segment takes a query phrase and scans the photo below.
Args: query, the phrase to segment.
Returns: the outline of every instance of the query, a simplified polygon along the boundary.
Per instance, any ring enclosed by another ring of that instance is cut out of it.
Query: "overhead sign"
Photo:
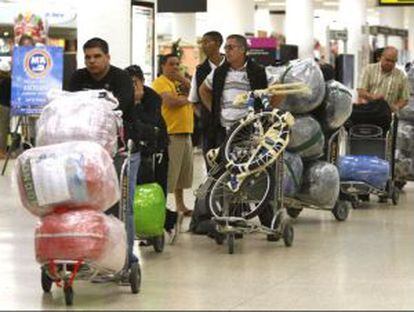
[[[377,0],[379,1],[379,5],[392,5],[399,6],[410,5],[414,5],[414,0]]]
[[[52,47],[46,46],[44,47],[15,47],[13,53],[12,78],[11,110],[13,115],[36,115],[40,114],[43,108],[47,103],[47,93],[52,89],[62,89],[63,71],[63,49],[60,47]]]

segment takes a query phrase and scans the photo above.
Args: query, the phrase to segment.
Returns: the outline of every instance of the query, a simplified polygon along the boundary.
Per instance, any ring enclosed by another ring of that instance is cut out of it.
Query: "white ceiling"
[[[285,0],[255,0],[255,2],[259,7],[268,8],[272,10],[284,10],[285,6]],[[315,9],[319,9],[336,10],[338,7],[339,1],[337,0],[314,0],[314,7]],[[367,2],[367,8],[376,7],[378,2],[377,0],[366,0]]]

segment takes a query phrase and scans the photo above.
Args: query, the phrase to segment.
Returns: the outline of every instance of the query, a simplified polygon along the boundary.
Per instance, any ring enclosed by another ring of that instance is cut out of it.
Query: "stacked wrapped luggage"
[[[410,96],[408,105],[399,112],[399,121],[397,141],[396,160],[396,165],[395,169],[397,182],[401,188],[408,181],[414,181],[414,146],[413,142],[414,134],[414,66],[411,66],[407,74],[410,88]]]
[[[15,167],[16,178],[22,206],[40,219],[35,231],[35,249],[37,261],[42,265],[61,261],[80,261],[99,271],[109,273],[119,272],[123,268],[126,258],[126,234],[124,224],[114,217],[103,213],[120,199],[119,183],[111,155],[116,151],[117,134],[120,119],[119,113],[113,110],[118,104],[106,90],[70,93],[62,92],[55,94],[40,116],[38,123],[37,147],[26,151],[18,157]]]
[[[338,169],[335,165],[327,161],[326,151],[330,136],[341,127],[350,116],[352,109],[352,94],[345,86],[334,80],[325,81],[319,65],[312,59],[295,60],[282,67],[267,67],[266,71],[270,79],[270,84],[277,83],[290,83],[301,82],[307,84],[311,90],[310,94],[298,95],[287,95],[281,104],[281,108],[292,113],[296,119],[291,131],[290,140],[284,156],[285,167],[284,174],[284,193],[287,197],[296,199],[320,209],[333,210],[339,195],[340,182]],[[299,213],[295,213],[288,207],[288,214],[295,218]]]

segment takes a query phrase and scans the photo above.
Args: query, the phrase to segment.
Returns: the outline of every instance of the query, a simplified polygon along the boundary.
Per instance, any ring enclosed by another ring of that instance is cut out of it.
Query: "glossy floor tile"
[[[192,310],[205,309],[235,310],[258,309],[272,310],[325,309],[329,310],[342,309],[374,309],[387,310],[414,309],[414,183],[408,183],[398,206],[377,203],[376,197],[369,203],[360,208],[352,211],[347,222],[337,222],[330,212],[306,210],[293,222],[295,233],[294,245],[287,249],[282,242],[267,242],[264,235],[257,234],[245,235],[242,240],[236,240],[234,255],[228,255],[226,245],[220,246],[207,237],[181,233],[175,246],[166,245],[164,253],[156,254],[151,247],[135,247],[142,263],[143,278],[141,292],[137,295],[131,294],[129,288],[110,284],[93,284],[83,281],[75,282],[74,288],[75,294],[74,305],[68,309],[92,310],[101,309],[135,309],[149,310],[158,309]],[[34,227],[37,220],[20,206],[11,173],[12,163],[5,177],[0,177],[0,257],[2,288],[0,292],[0,309],[66,309],[62,290],[54,287],[50,294],[43,294],[40,284],[40,269],[34,258]],[[204,170],[201,157],[197,154],[194,186],[198,186],[203,177]],[[194,201],[192,191],[186,191],[186,202],[190,207]],[[189,220],[185,220],[183,225],[184,231],[188,226]],[[169,198],[169,206],[173,207],[173,200]]]

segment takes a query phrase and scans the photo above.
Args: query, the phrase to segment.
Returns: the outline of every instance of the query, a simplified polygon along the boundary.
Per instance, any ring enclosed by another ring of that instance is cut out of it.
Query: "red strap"
[[[71,286],[72,286],[73,282],[80,267],[82,263],[82,260],[78,260],[76,264],[75,263],[73,271],[72,273],[67,284],[65,284],[65,288],[67,288]]]
[[[56,283],[57,287],[62,287],[60,282],[61,280],[57,273],[56,269],[56,265],[54,261],[52,260],[50,260],[49,263],[49,269],[51,273],[55,279],[54,282]]]

